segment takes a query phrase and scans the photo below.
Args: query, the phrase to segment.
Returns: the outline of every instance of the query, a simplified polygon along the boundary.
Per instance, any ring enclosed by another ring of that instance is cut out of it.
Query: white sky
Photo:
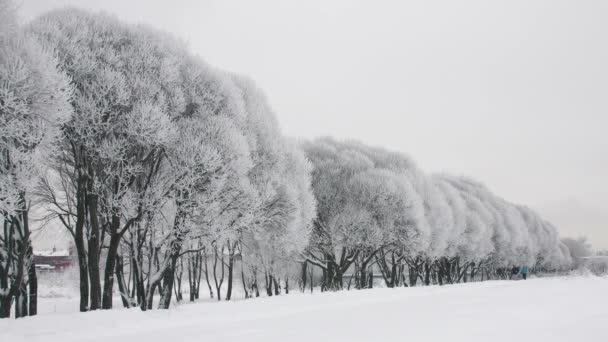
[[[240,1],[46,0],[21,0],[21,16],[27,20],[49,9],[68,5],[111,12],[128,21],[148,24],[170,31],[188,41],[193,51],[215,66],[249,75],[266,91],[286,135],[309,138],[324,135],[355,139],[410,154],[428,172],[443,171],[475,177],[507,200],[532,206],[559,227],[563,235],[587,235],[596,248],[608,248],[608,105],[608,1],[603,0],[415,1],[333,1],[311,0]]]

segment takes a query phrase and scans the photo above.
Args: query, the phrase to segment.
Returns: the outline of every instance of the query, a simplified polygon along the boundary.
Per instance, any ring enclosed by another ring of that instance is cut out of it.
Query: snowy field
[[[332,293],[301,294],[221,303],[208,302],[176,306],[168,311],[141,312],[137,309],[108,312],[44,314],[30,318],[0,321],[0,342],[31,341],[102,341],[106,342],[135,341],[248,341],[281,342],[302,341],[499,341],[608,341],[608,277],[573,277],[569,278],[546,278],[523,281],[495,281],[480,283],[396,289],[378,289]]]

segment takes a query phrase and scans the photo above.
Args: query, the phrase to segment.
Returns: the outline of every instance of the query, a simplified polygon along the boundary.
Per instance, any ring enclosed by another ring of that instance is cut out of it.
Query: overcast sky
[[[110,12],[130,22],[145,23],[170,31],[188,42],[194,51],[214,66],[249,75],[266,91],[286,135],[308,138],[326,135],[355,139],[407,153],[426,171],[462,174],[481,180],[497,194],[513,202],[529,205],[558,226],[563,236],[587,235],[596,248],[608,248],[608,33],[608,0],[484,1],[336,1],[308,0],[244,1],[44,0],[16,0],[21,2],[21,16],[28,20],[50,9],[68,5]]]

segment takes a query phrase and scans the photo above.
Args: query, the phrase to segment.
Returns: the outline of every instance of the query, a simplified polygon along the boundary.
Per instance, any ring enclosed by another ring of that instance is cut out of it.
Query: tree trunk
[[[475,266],[476,266],[475,262],[472,262],[471,264],[470,279],[473,283],[475,280],[475,273],[476,271]]]
[[[169,309],[170,305],[173,288],[172,289],[175,278],[175,272],[179,255],[179,250],[172,252],[170,263],[163,273],[163,279],[162,277],[163,287],[161,291],[161,296],[159,301],[158,309]]]
[[[204,257],[205,265],[205,275],[206,283],[207,283],[210,295],[211,300],[212,299],[214,298],[214,294],[213,289],[210,283],[209,277],[208,266],[208,258],[206,252]]]
[[[119,293],[124,307],[127,308],[131,307],[130,299],[128,294],[128,290],[125,283],[124,271],[122,257],[123,256],[117,255],[115,265],[115,272],[119,289]]]
[[[314,281],[314,269],[312,266],[310,269],[310,292],[313,293]]]
[[[84,180],[87,178],[84,176],[79,176],[77,182],[77,216],[74,231],[75,245],[78,257],[79,271],[80,304],[80,311],[83,312],[88,311],[89,307],[89,276],[87,260],[87,254],[84,242],[84,233],[85,211],[86,211],[85,204],[86,201],[85,196]]]
[[[429,263],[428,261],[424,263],[425,272],[425,276],[424,281],[425,285],[430,285],[430,268]]]
[[[307,272],[308,263],[307,261],[303,261],[301,265],[301,292],[304,292],[306,289],[307,285],[308,271]]]
[[[15,309],[15,318],[21,318],[27,316],[27,303],[26,299],[27,297],[27,293],[25,289],[22,285],[20,285],[15,297],[14,307]]]
[[[121,237],[117,232],[120,222],[118,216],[113,215],[111,225],[113,226],[111,229],[110,242],[107,255],[106,265],[104,275],[104,283],[102,299],[102,309],[112,309],[113,288],[116,258]]]
[[[0,299],[0,318],[8,318],[10,317],[10,313],[11,305],[12,298],[7,296],[1,296]]]
[[[280,287],[279,282],[276,277],[272,277],[272,279],[274,286],[274,293],[276,296],[280,295],[280,291],[281,291]]]
[[[251,286],[252,296],[254,292],[255,293],[255,297],[259,297],[260,296],[258,282],[257,272],[257,268],[256,267],[252,267],[252,282]]]
[[[154,294],[156,291],[157,283],[152,283],[154,284],[150,284],[147,292],[147,296],[145,304],[148,310],[151,310],[153,307],[153,298]],[[142,308],[142,312],[146,310]]]
[[[250,296],[247,287],[247,283],[245,278],[244,269],[244,264],[241,260],[241,279],[243,287],[244,294],[246,299],[250,298]]]
[[[266,272],[265,275],[265,285],[267,296],[269,296],[269,297],[273,295],[272,288],[273,283],[272,280],[272,275],[271,275]]]
[[[223,255],[224,249],[223,245],[222,248],[219,254],[222,256],[218,256],[218,251],[216,246],[214,249],[215,251],[214,256],[215,256],[213,269],[215,286],[216,288],[217,300],[220,301],[221,299],[221,287],[224,280],[225,271],[224,264],[224,257]],[[217,268],[218,260],[219,260],[221,268],[221,276],[218,282]]]
[[[37,276],[33,259],[33,254],[31,261],[29,264],[28,276],[29,280],[29,306],[28,310],[29,312],[29,316],[37,315],[37,295],[38,283]],[[31,246],[30,249],[31,251]]]
[[[199,299],[200,292],[200,288],[202,272],[202,253],[198,251],[196,258],[197,261],[196,266],[197,273],[196,282],[196,288],[195,299]]]
[[[134,256],[131,260],[131,266],[133,274],[133,278],[134,284],[132,285],[136,288],[137,302],[138,304],[143,311],[145,311],[147,307],[146,304],[146,296],[144,284],[143,275],[141,269],[140,264]]]
[[[98,205],[98,199],[97,195],[91,193],[94,189],[88,189],[87,202],[89,215],[90,229],[88,239],[88,265],[90,288],[90,310],[96,310],[100,308],[101,300],[101,285],[99,263],[100,232],[97,209]],[[88,187],[92,187],[91,180],[89,183]]]
[[[77,238],[76,241],[77,241],[76,246],[78,258],[79,270],[79,277],[80,299],[80,312],[84,312],[88,311],[89,291],[89,283],[88,285],[89,276],[87,264],[86,259],[86,255],[84,249],[84,243]]]
[[[260,296],[258,283],[256,278],[252,285],[252,289],[254,290],[256,298]]]
[[[356,287],[357,289],[361,289],[366,288],[367,284],[367,265],[361,264],[358,268],[359,278],[356,282]],[[357,276],[356,273],[355,276]]]
[[[175,286],[176,298],[177,302],[179,302],[183,300],[182,290],[181,286],[182,282],[183,270],[183,266],[182,259],[178,257],[178,262],[176,265],[176,269],[175,282],[176,282]],[[179,269],[179,272],[177,272],[177,269]]]
[[[195,263],[194,262],[191,257],[187,257],[188,280],[189,288],[189,300],[190,302],[194,302],[195,291],[195,276],[194,272],[195,272],[196,265],[192,265]]]
[[[227,289],[225,301],[226,299],[227,301],[231,299],[233,282],[233,278],[234,258],[234,250],[235,248],[230,246],[230,242],[228,242],[228,249],[229,253],[228,258],[228,270]]]

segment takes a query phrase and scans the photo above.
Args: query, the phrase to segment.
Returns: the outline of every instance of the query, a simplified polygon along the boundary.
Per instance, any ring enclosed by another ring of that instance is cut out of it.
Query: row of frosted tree
[[[507,267],[524,264],[538,269],[556,269],[568,264],[571,259],[555,228],[526,207],[514,205],[494,195],[482,185],[466,178],[424,174],[407,156],[354,142],[341,142],[328,138],[299,143],[284,137],[263,93],[247,78],[214,69],[190,53],[182,42],[151,28],[124,24],[111,16],[70,9],[50,12],[23,27],[16,22],[14,5],[9,0],[0,0],[0,251],[0,317],[34,315],[37,310],[37,281],[31,239],[32,225],[60,224],[69,232],[76,250],[81,311],[112,308],[114,296],[120,296],[124,307],[168,308],[173,300],[183,300],[182,288],[192,302],[199,298],[201,283],[212,298],[231,300],[234,284],[240,284],[245,297],[286,293],[293,287],[303,289],[316,283],[323,290],[370,287],[379,273],[387,287],[453,283],[506,276]]]

